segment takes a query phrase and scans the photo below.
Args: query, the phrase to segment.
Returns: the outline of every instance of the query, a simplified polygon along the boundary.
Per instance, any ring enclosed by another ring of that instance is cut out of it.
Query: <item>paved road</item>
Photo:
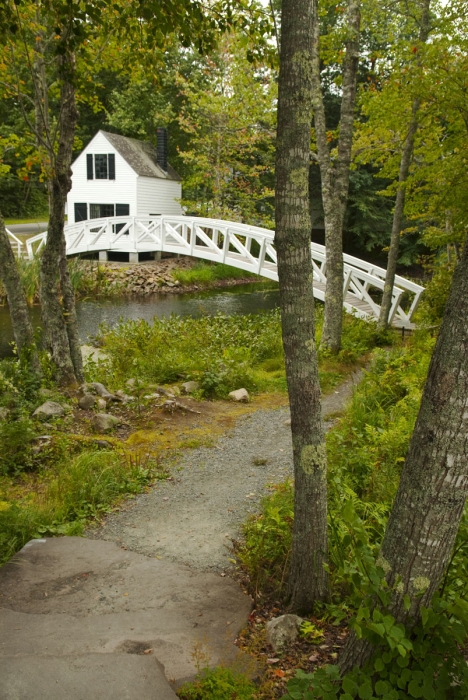
[[[6,228],[12,233],[16,235],[20,234],[21,235],[34,235],[43,231],[47,230],[48,222],[38,222],[34,223],[29,223],[6,225]]]

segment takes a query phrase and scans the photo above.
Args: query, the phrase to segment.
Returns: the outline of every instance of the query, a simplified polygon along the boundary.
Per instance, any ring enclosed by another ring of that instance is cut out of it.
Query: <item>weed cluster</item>
[[[263,314],[206,316],[199,318],[182,318],[174,315],[168,318],[157,319],[151,324],[143,320],[122,322],[112,329],[102,328],[102,334],[106,353],[112,358],[106,367],[99,367],[100,377],[106,371],[105,381],[110,385],[117,385],[132,376],[148,382],[171,383],[178,381],[195,380],[199,382],[202,396],[224,398],[232,390],[243,387],[250,391],[286,391],[286,382],[279,310],[274,310]],[[383,340],[376,334],[375,327],[348,315],[345,319],[344,330],[343,351],[336,359],[325,355],[320,358],[320,376],[322,389],[325,393],[342,380],[344,373],[378,342]],[[317,307],[317,329],[319,338],[323,317],[322,308]]]
[[[178,691],[178,697],[182,700],[234,700],[254,700],[256,688],[254,684],[243,674],[226,667],[221,666],[214,669],[205,669],[198,674],[196,679],[192,682],[184,684]]]

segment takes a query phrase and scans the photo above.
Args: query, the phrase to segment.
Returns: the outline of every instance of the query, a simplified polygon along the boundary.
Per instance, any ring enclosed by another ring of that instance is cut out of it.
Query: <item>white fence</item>
[[[118,217],[88,220],[70,225],[65,228],[67,256],[99,251],[127,252],[134,255],[143,252],[159,251],[187,255],[206,260],[227,264],[273,280],[278,280],[273,231],[234,222],[185,216],[163,216],[153,217]],[[344,305],[347,311],[363,318],[378,318],[380,307],[376,299],[383,290],[386,270],[346,254],[344,258]],[[390,318],[392,325],[409,327],[424,287],[396,275]],[[324,246],[312,242],[311,249],[314,277],[313,285],[315,297],[324,301],[326,281],[326,251]],[[30,259],[44,244],[48,233],[44,232],[29,239],[26,244]]]
[[[11,245],[18,258],[22,257],[23,253],[23,244],[21,240],[16,237],[13,233],[6,228],[6,232],[10,240]]]

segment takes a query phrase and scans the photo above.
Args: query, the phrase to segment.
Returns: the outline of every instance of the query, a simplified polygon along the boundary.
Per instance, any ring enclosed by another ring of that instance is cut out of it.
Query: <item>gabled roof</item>
[[[101,130],[101,132],[126,161],[138,176],[166,179],[180,181],[181,178],[172,166],[168,165],[168,170],[167,174],[157,163],[157,153],[156,149],[151,143],[113,133],[107,132]]]

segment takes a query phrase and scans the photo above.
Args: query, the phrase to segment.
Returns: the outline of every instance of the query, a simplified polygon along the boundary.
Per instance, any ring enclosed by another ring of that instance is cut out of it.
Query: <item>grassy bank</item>
[[[96,371],[111,386],[119,385],[126,379],[134,377],[142,381],[165,383],[193,380],[199,382],[199,396],[206,398],[225,398],[230,391],[242,387],[251,392],[286,392],[286,382],[279,310],[259,314],[226,316],[221,314],[194,319],[174,316],[154,320],[151,324],[143,320],[122,322],[111,329],[103,327],[100,339],[109,361],[96,367]],[[389,336],[380,337],[373,325],[345,314],[342,349],[338,356],[321,354],[319,360],[322,391],[328,392],[347,375],[358,362],[377,344],[388,341]],[[317,306],[317,337],[319,341],[323,320],[323,307]]]

